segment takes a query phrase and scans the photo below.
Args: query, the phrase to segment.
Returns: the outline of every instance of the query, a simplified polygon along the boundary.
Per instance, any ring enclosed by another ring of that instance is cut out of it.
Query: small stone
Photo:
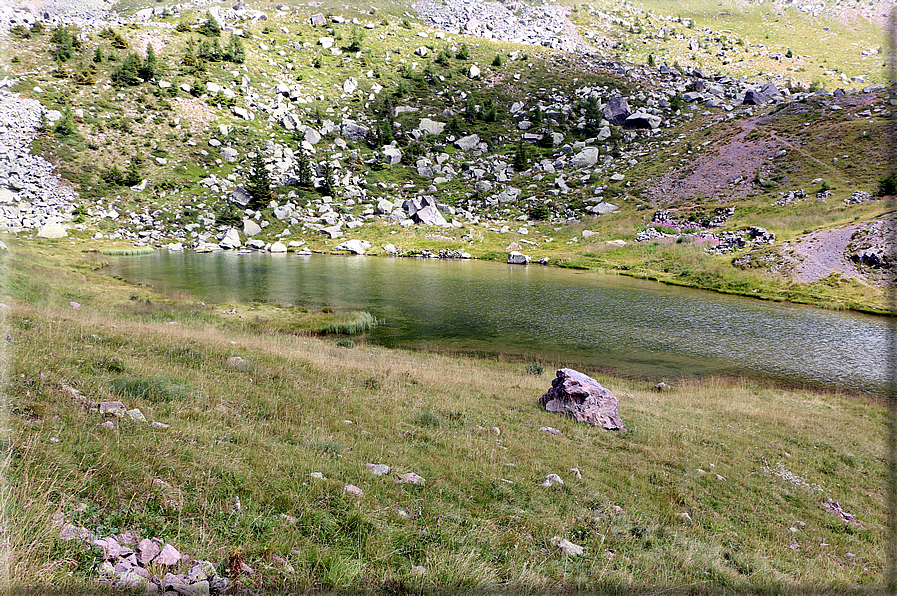
[[[545,426],[538,429],[541,431],[549,433],[549,434],[557,436],[561,436],[562,432],[555,428],[553,427]]]
[[[124,412],[126,409],[123,403],[119,401],[106,401],[99,403],[98,408],[100,414],[113,414],[117,415]]]
[[[152,561],[155,563],[168,566],[176,565],[181,559],[181,554],[174,547],[169,544],[165,544],[158,556]]]
[[[414,576],[418,576],[418,577],[426,575],[426,568],[423,566],[418,566],[420,565],[416,566],[411,567],[411,574]]]
[[[383,464],[378,464],[368,463],[364,465],[366,465],[371,472],[376,475],[385,475],[389,474],[391,470],[390,466]]]
[[[309,477],[315,479],[324,480],[325,476],[320,472],[313,472],[309,474]]]
[[[548,474],[545,481],[542,484],[542,486],[549,487],[554,485],[559,484],[563,485],[564,483],[560,476],[556,474]]]
[[[99,428],[102,428],[111,430],[115,428],[115,424],[111,421],[107,421],[98,425]]]
[[[360,498],[364,496],[363,490],[356,486],[348,483],[345,487],[345,492],[353,496]]]
[[[671,386],[670,386],[664,382],[659,382],[653,387],[658,391],[667,391],[671,389]]]
[[[685,523],[692,524],[693,520],[690,515],[686,512],[682,512],[677,516]]]
[[[156,421],[155,421],[151,423],[151,427],[155,429],[164,430],[170,428],[170,425]]]
[[[127,416],[132,420],[138,422],[148,422],[143,414],[139,409],[135,408],[126,412]]]
[[[577,468],[571,468],[569,471],[571,475],[575,476],[578,479],[582,479],[581,471]]]
[[[413,472],[409,472],[399,476],[397,482],[401,483],[420,484],[425,484],[425,479]]]
[[[142,539],[137,547],[137,558],[139,563],[144,566],[148,565],[160,552],[160,546],[150,539]]]
[[[554,536],[549,540],[550,544],[557,547],[565,555],[571,557],[580,556],[584,554],[584,548],[558,536]]]
[[[126,588],[135,588],[140,587],[146,584],[146,579],[134,572],[129,570],[117,577],[114,586],[119,589]]]

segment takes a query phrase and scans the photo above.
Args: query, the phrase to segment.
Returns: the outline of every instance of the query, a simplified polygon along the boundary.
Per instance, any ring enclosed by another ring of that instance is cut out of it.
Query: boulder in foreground
[[[590,377],[573,369],[564,368],[557,371],[557,377],[552,382],[552,388],[540,398],[539,402],[547,411],[567,415],[578,421],[585,422],[610,430],[626,430],[618,414],[618,400],[612,393]]]

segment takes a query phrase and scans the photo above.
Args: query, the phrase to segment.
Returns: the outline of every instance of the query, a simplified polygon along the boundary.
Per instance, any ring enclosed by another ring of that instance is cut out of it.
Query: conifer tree
[[[264,159],[258,150],[249,165],[246,188],[252,199],[249,206],[250,208],[257,209],[266,206],[273,196],[271,185],[270,176],[265,166]]]

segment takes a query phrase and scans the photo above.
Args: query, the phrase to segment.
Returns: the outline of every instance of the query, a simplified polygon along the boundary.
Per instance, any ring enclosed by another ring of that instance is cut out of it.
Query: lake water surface
[[[133,282],[149,283],[159,292],[188,291],[198,299],[213,302],[264,301],[298,305],[311,309],[366,310],[385,322],[368,336],[370,341],[387,346],[448,350],[480,355],[510,355],[547,365],[610,367],[623,375],[653,380],[712,375],[747,375],[861,391],[884,392],[888,378],[886,359],[892,319],[725,295],[630,278],[538,266],[514,266],[491,262],[349,256],[214,253],[204,254],[159,252],[151,255],[111,258],[110,272]]]

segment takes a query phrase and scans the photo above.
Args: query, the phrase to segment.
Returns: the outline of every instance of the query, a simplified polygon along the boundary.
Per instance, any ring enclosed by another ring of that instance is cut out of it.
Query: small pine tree
[[[153,79],[156,75],[157,60],[153,45],[148,42],[146,50],[146,57],[138,70],[139,77],[146,81]]]
[[[336,197],[337,191],[337,187],[334,176],[333,167],[329,162],[325,162],[323,166],[323,171],[322,182],[320,190],[325,196]]]
[[[110,77],[113,85],[117,87],[130,86],[135,86],[141,84],[140,71],[142,64],[139,56],[135,53],[130,53],[123,61],[113,72]]]
[[[63,111],[61,119],[57,122],[53,129],[56,135],[63,137],[68,137],[74,135],[77,130],[74,120],[74,115],[70,106],[66,106]]]
[[[237,64],[242,64],[245,60],[245,51],[241,39],[237,36],[231,34],[228,42],[224,50],[224,60]]]
[[[468,60],[470,56],[468,47],[466,43],[461,45],[455,57],[460,60]]]
[[[131,157],[131,159],[123,175],[122,181],[122,185],[127,186],[134,186],[140,183],[142,178],[139,165],[140,165],[140,160],[137,156]]]
[[[502,66],[502,58],[500,54],[497,54],[494,58],[492,62],[492,66],[497,68]]]
[[[50,40],[57,45],[54,51],[54,60],[61,63],[69,60],[73,55],[76,48],[76,39],[67,29],[60,26],[56,28]]]
[[[531,118],[532,125],[538,125],[542,123],[543,119],[543,114],[540,106],[538,104],[535,109]]]
[[[306,151],[300,147],[299,154],[296,167],[297,171],[297,181],[299,186],[305,188],[312,188],[313,184],[313,177],[310,160]]]
[[[218,23],[211,14],[207,11],[205,22],[200,27],[200,32],[205,35],[211,37],[218,37],[221,33],[221,29]]]
[[[249,166],[246,188],[251,197],[250,208],[257,209],[266,206],[273,196],[270,178],[268,171],[265,167],[265,163],[260,152],[257,151]]]
[[[518,142],[517,147],[515,151],[513,163],[514,168],[517,172],[521,172],[527,169],[529,162],[529,154],[528,147],[524,141],[521,138]]]
[[[352,52],[357,52],[362,50],[363,33],[357,26],[353,27],[349,45],[346,48],[347,51]]]
[[[653,54],[649,54],[647,61],[647,65],[650,67],[654,67],[656,63],[655,58]]]
[[[93,62],[98,64],[103,62],[104,61],[104,57],[102,49],[99,45],[95,51],[93,58]]]

